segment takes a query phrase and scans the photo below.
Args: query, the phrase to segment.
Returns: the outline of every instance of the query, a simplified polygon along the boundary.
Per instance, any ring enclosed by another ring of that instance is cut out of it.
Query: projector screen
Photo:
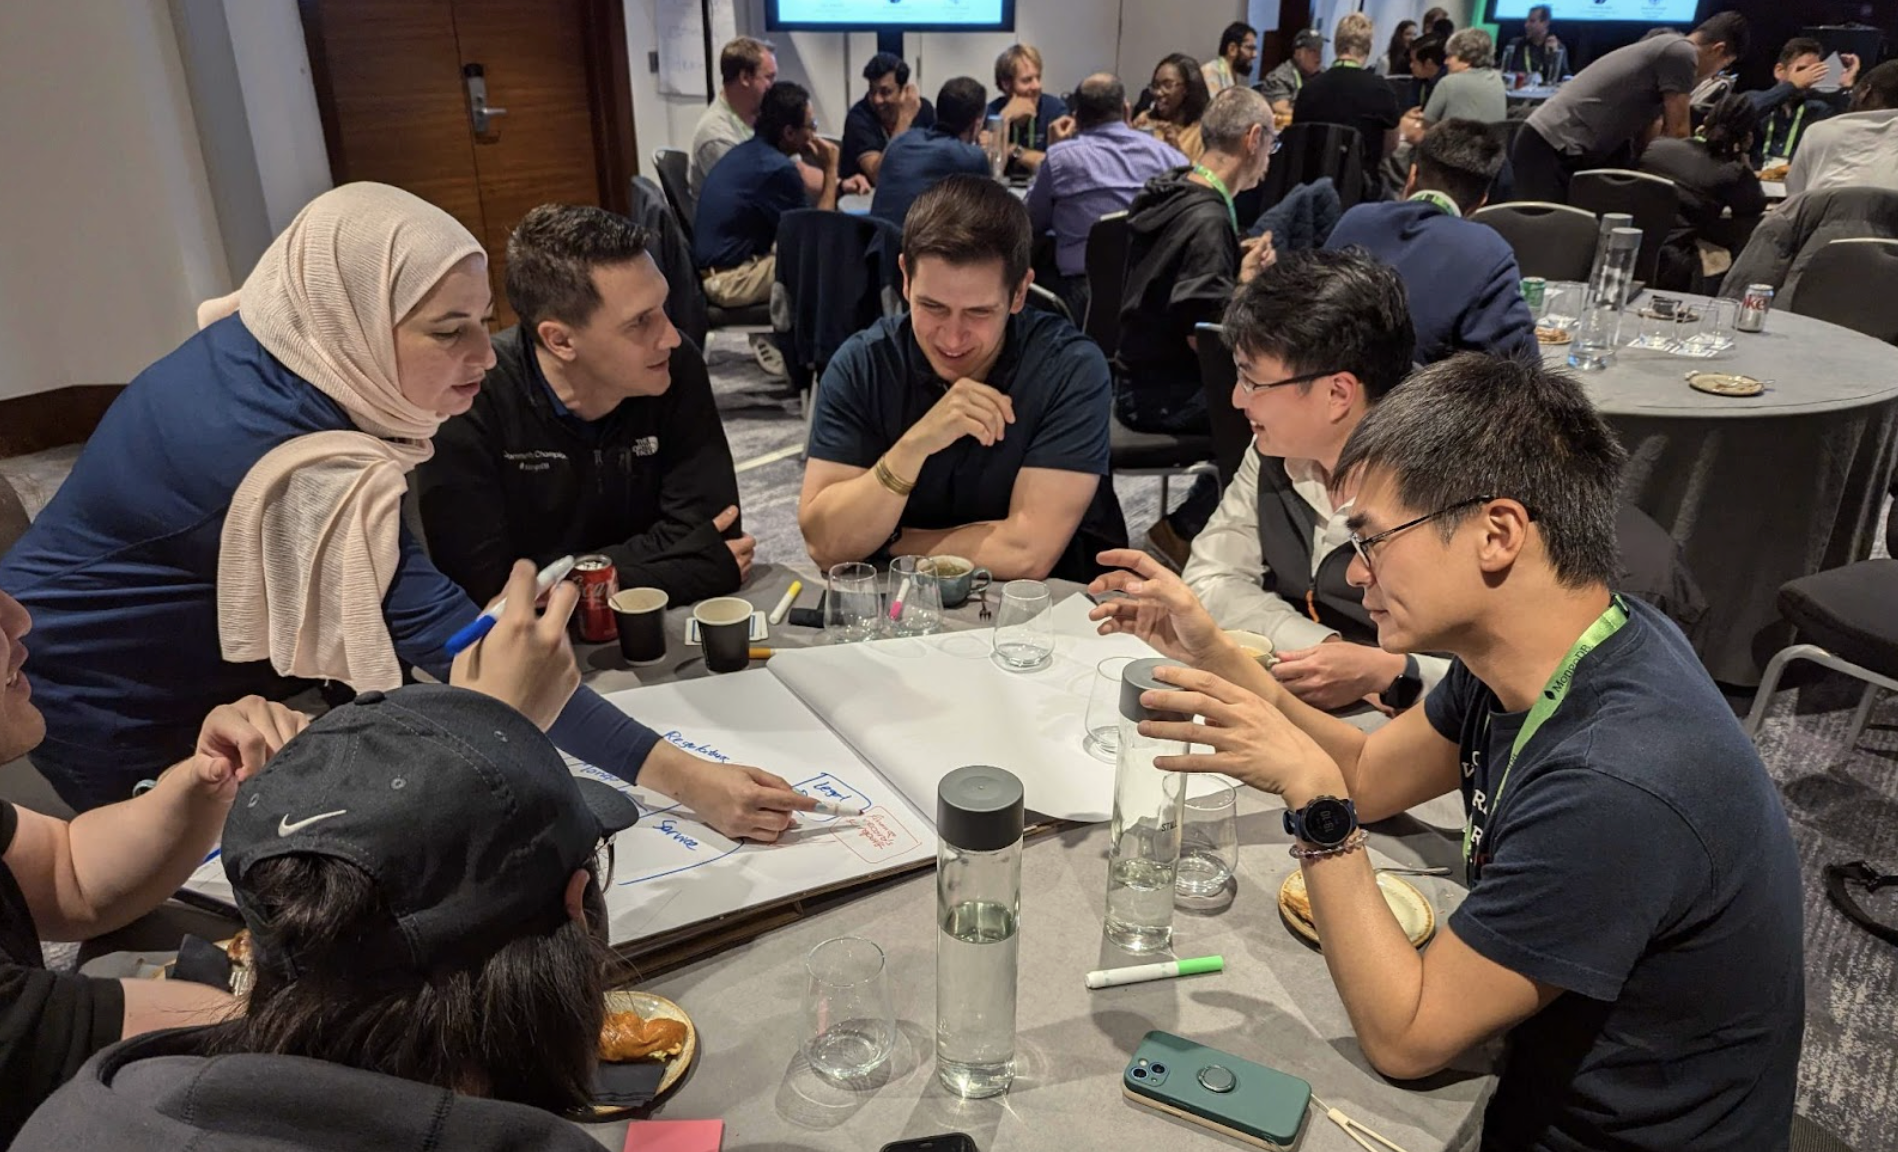
[[[1552,20],[1558,35],[1561,24],[1600,21],[1615,21],[1658,25],[1677,25],[1685,33],[1695,24],[1697,0],[1555,0],[1551,0]],[[1490,20],[1517,21],[1524,19],[1537,0],[1493,0]]]
[[[1014,31],[1015,0],[766,0],[766,23],[769,30]]]

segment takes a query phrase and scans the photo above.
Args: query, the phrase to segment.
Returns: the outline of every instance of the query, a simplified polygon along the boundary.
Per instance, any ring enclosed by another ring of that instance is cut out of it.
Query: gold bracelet
[[[874,466],[873,473],[880,484],[893,494],[904,498],[912,493],[916,483],[912,481],[907,482],[898,478],[888,466],[884,458],[879,457]]]

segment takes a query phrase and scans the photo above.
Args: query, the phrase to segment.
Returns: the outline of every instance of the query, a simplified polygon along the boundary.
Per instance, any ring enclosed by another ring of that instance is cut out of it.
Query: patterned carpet
[[[1864,859],[1885,871],[1898,870],[1898,697],[1884,702],[1855,750],[1842,743],[1857,697],[1855,685],[1829,675],[1806,688],[1781,691],[1759,742],[1770,772],[1780,785],[1798,844],[1806,884],[1807,1028],[1800,1078],[1799,1111],[1861,1152],[1898,1152],[1898,949],[1870,936],[1840,915],[1823,896],[1822,865]],[[714,333],[707,358],[736,460],[744,462],[803,442],[800,406],[757,368],[741,335]],[[746,526],[759,539],[759,560],[808,564],[795,522],[802,463],[794,456],[742,471],[740,485]],[[1133,539],[1139,542],[1158,515],[1159,484],[1151,478],[1115,481]],[[1878,915],[1898,924],[1898,892],[1886,892]],[[1172,501],[1182,499],[1187,483],[1173,485]]]

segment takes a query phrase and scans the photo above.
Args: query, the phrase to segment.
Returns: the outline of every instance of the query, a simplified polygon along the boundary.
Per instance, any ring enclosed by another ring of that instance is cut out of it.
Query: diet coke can
[[[1748,333],[1759,333],[1763,331],[1767,314],[1770,310],[1775,291],[1771,284],[1749,284],[1739,306],[1736,324],[1737,330]]]
[[[572,577],[579,586],[580,595],[573,617],[578,638],[587,643],[603,643],[618,640],[617,624],[610,602],[619,589],[616,566],[609,557],[595,554],[576,559]]]

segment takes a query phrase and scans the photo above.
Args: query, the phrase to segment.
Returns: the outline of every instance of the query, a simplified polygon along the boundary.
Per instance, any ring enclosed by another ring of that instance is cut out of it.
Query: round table
[[[1786,581],[1869,557],[1898,455],[1898,353],[1881,341],[1822,321],[1778,310],[1770,313],[1762,334],[1736,333],[1736,347],[1710,359],[1687,358],[1653,350],[1622,348],[1608,369],[1579,376],[1630,452],[1623,493],[1674,536],[1710,607],[1692,637],[1709,670],[1721,683],[1755,686],[1765,661],[1791,638],[1776,606],[1777,589]],[[1749,399],[1710,395],[1690,388],[1683,377],[1696,369],[1744,373],[1769,382],[1765,392]],[[1566,348],[1550,347],[1544,357],[1552,365],[1566,364]],[[1623,340],[1638,334],[1639,319],[1629,314]]]

